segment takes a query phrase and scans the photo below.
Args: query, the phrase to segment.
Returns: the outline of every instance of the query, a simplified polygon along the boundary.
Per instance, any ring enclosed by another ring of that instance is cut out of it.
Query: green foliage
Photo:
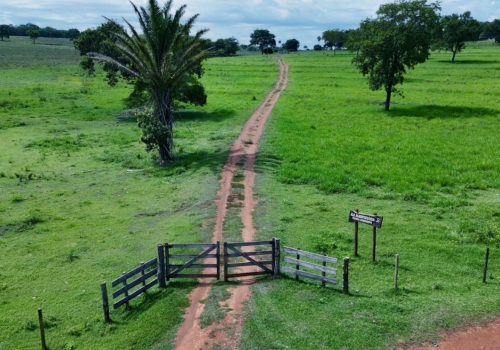
[[[479,38],[479,33],[480,23],[471,16],[469,11],[467,11],[462,14],[455,14],[444,16],[441,20],[439,31],[437,35],[438,45],[442,49],[453,52],[452,61],[454,63],[456,54],[461,52],[467,41],[477,41]]]
[[[146,8],[138,8],[132,4],[144,35],[140,35],[130,23],[126,21],[130,33],[112,20],[107,20],[114,25],[111,35],[117,40],[112,45],[126,60],[116,57],[112,57],[100,52],[92,52],[86,53],[90,58],[113,65],[118,69],[137,79],[139,86],[147,91],[152,102],[152,114],[168,131],[154,132],[155,138],[161,135],[165,137],[157,143],[156,148],[159,152],[159,161],[162,165],[165,161],[173,159],[173,102],[176,97],[183,96],[186,100],[192,95],[179,93],[179,85],[185,88],[195,88],[193,95],[197,98],[195,102],[199,103],[204,94],[200,84],[185,76],[192,75],[197,75],[199,79],[202,75],[201,62],[209,56],[209,52],[202,49],[202,37],[208,30],[199,30],[193,37],[190,33],[198,15],[193,16],[184,23],[180,23],[187,6],[182,6],[172,15],[172,0],[168,0],[162,8],[155,0],[150,0]],[[156,121],[149,129],[158,130]],[[154,133],[148,133],[147,140],[153,140],[148,136]],[[116,78],[111,74],[112,80]]]
[[[8,25],[2,24],[0,26],[0,40],[4,41],[4,38],[7,39],[11,38],[10,37],[10,28]]]
[[[39,36],[39,31],[37,30],[28,30],[27,33],[28,37],[29,36],[33,43],[34,46],[37,40]]]
[[[345,30],[335,29],[333,30],[328,30],[323,32],[322,37],[325,43],[324,46],[329,48],[332,49],[335,47],[335,49],[340,49],[345,46],[345,44],[347,40],[347,33]]]
[[[283,44],[282,48],[285,50],[290,51],[298,51],[300,47],[300,43],[298,40],[294,39],[289,39]]]
[[[264,49],[277,47],[276,46],[275,34],[270,33],[270,31],[266,29],[257,29],[252,33],[250,35],[250,46],[256,46],[260,49],[262,54],[265,54]]]
[[[210,50],[213,56],[224,57],[235,55],[239,47],[239,44],[237,39],[233,37],[225,39],[219,39],[212,43],[209,39],[205,46],[205,47]]]
[[[142,131],[141,141],[145,143],[147,151],[154,151],[159,152],[159,145],[165,140],[171,139],[173,137],[171,129],[164,125],[160,121],[153,113],[152,109],[146,109],[136,114],[138,122],[138,126]]]
[[[429,56],[432,39],[432,34],[439,20],[438,12],[440,8],[438,3],[427,4],[425,0],[399,0],[393,3],[381,5],[377,13],[377,18],[364,20],[360,26],[358,41],[355,45],[359,50],[359,55],[353,60],[357,67],[363,75],[369,75],[369,88],[375,91],[383,88],[386,93],[385,111],[389,110],[392,93],[399,93],[395,86],[403,83],[406,69],[412,69],[418,64],[425,62]]]

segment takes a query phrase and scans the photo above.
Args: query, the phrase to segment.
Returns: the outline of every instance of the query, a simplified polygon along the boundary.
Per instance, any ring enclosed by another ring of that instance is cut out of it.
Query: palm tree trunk
[[[173,116],[172,103],[170,97],[170,91],[166,91],[161,94],[157,95],[154,103],[153,110],[153,114],[158,118],[162,125],[166,127],[167,131],[166,135],[163,140],[158,140],[158,143],[160,162],[162,164],[166,161],[173,160],[173,152],[174,148],[173,137],[173,123],[174,119]]]

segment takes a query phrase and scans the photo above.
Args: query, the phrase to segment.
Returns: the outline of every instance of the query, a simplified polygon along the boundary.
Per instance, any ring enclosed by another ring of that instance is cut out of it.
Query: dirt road
[[[216,223],[213,232],[212,242],[223,241],[223,225],[228,205],[232,192],[232,185],[234,173],[240,169],[242,159],[244,159],[243,169],[244,177],[243,183],[244,187],[244,198],[240,215],[244,227],[242,231],[242,241],[253,241],[255,230],[253,226],[252,213],[257,202],[253,195],[253,190],[255,175],[254,169],[255,157],[258,150],[260,136],[261,136],[266,122],[281,93],[286,87],[288,75],[288,67],[282,60],[278,60],[280,72],[278,81],[272,91],[267,94],[265,100],[261,105],[252,115],[246,123],[236,141],[232,144],[227,161],[223,169],[218,194]],[[243,318],[242,310],[243,304],[251,295],[250,288],[253,278],[244,279],[237,287],[230,288],[231,297],[223,303],[228,306],[230,310],[226,316],[220,323],[201,329],[199,323],[199,317],[204,309],[204,304],[199,301],[207,298],[211,285],[205,281],[189,295],[190,306],[186,311],[184,324],[178,329],[175,350],[187,350],[210,349],[215,345],[236,350],[239,343]]]

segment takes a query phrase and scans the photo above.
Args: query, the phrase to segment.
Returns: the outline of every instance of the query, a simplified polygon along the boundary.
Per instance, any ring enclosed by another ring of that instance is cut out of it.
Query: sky
[[[212,39],[235,37],[242,44],[248,44],[252,32],[256,29],[267,29],[276,36],[276,41],[285,41],[292,38],[299,40],[301,48],[305,45],[311,47],[318,43],[317,39],[326,29],[344,29],[357,28],[362,20],[375,16],[379,6],[393,0],[173,0],[175,9],[186,3],[186,18],[199,13],[195,29],[210,29],[205,37]],[[125,0],[74,0],[70,1],[54,0],[2,0],[0,7],[0,24],[9,24],[18,25],[30,22],[42,27],[49,26],[58,29],[76,28],[82,31],[89,28],[95,28],[104,22],[103,16],[114,19],[123,24],[123,17],[136,26],[137,22],[130,2]],[[454,13],[460,14],[470,10],[472,17],[480,21],[490,21],[500,17],[500,0],[441,0],[441,14],[446,15]],[[145,6],[148,0],[132,0],[137,6]],[[157,0],[161,5],[166,0]]]

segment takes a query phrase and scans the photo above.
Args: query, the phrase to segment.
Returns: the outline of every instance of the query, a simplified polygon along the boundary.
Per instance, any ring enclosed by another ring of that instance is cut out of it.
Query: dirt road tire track
[[[287,85],[288,73],[288,67],[282,60],[278,59],[279,67],[279,79],[272,91],[267,94],[264,101],[245,124],[240,134],[229,150],[229,155],[225,165],[222,170],[222,176],[218,193],[216,221],[213,233],[212,242],[223,241],[223,225],[231,192],[233,176],[238,169],[244,156],[245,161],[243,165],[244,175],[244,198],[240,215],[244,227],[242,231],[242,241],[253,241],[255,230],[253,226],[252,214],[254,207],[257,203],[253,195],[253,190],[255,175],[254,169],[255,157],[258,150],[260,136],[261,136],[266,122],[281,93]],[[226,316],[220,323],[201,329],[198,320],[204,309],[204,304],[199,301],[208,298],[210,283],[204,281],[189,294],[190,305],[185,314],[185,320],[177,332],[175,350],[186,350],[211,349],[215,344],[236,350],[240,340],[243,317],[243,304],[251,297],[250,286],[253,281],[251,277],[243,280],[237,287],[230,288],[231,297],[223,302],[230,310]]]

